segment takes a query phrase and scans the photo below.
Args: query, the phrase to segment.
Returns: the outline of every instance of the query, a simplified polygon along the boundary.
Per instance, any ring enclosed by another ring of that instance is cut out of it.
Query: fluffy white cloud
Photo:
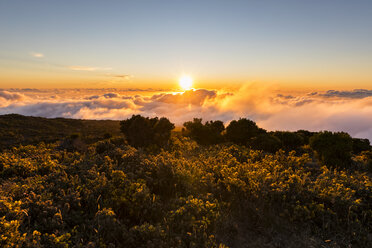
[[[5,100],[10,100],[17,101],[22,100],[24,96],[22,96],[24,95],[16,92],[11,92],[3,90],[0,90],[0,98],[3,98]]]
[[[141,114],[147,116],[166,116],[178,125],[195,117],[207,120],[214,120],[218,119],[226,122],[243,117],[249,118],[257,122],[259,126],[271,130],[291,130],[306,129],[314,131],[324,130],[341,131],[349,132],[352,136],[372,139],[372,97],[369,90],[339,91],[316,92],[297,94],[286,92],[276,92],[268,88],[256,87],[252,85],[247,85],[234,92],[225,92],[213,90],[201,89],[188,91],[184,93],[136,92],[130,89],[126,91],[113,89],[77,89],[63,90],[59,89],[49,90],[25,89],[16,89],[0,90],[0,114],[15,113],[26,115],[49,117],[61,117],[91,119],[125,119],[134,114]]]

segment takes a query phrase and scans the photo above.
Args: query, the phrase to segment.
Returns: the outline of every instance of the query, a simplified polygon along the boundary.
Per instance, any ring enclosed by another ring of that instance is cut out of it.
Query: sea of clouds
[[[180,126],[186,121],[191,120],[196,117],[205,120],[221,120],[227,123],[233,119],[243,117],[251,119],[257,122],[259,126],[269,130],[292,130],[305,129],[313,131],[325,130],[338,131],[345,131],[356,137],[372,139],[372,90],[358,89],[350,91],[341,91],[331,90],[323,92],[305,92],[297,93],[279,92],[268,88],[258,87],[254,85],[247,85],[232,91],[200,89],[191,90],[183,93],[164,92],[130,89],[125,90],[107,89],[0,89],[0,114],[6,114],[15,113],[30,116],[38,116],[52,118],[57,117],[91,119],[113,119],[118,120],[125,119],[134,114],[139,114],[152,117],[157,116],[166,116],[173,122]]]

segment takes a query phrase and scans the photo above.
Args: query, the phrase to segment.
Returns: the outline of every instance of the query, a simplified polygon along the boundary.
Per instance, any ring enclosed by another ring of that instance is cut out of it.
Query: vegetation
[[[244,119],[235,120],[231,121],[229,125],[226,128],[226,140],[240,145],[247,145],[251,138],[257,137],[260,134],[265,133],[265,130],[259,128],[256,124],[256,123],[251,120],[243,118]]]
[[[202,119],[198,118],[194,118],[194,119],[191,123],[191,121],[183,123],[184,129],[181,131],[183,131],[183,135],[189,137],[194,140],[199,144],[204,145],[209,145],[216,144],[220,143],[224,141],[222,133],[225,129],[224,125],[222,121],[208,121],[204,124],[202,123]]]
[[[41,142],[50,143],[56,142],[73,134],[79,134],[79,136],[85,143],[90,144],[102,139],[103,136],[109,134],[115,136],[120,135],[120,126],[119,121],[105,120],[81,120],[60,118],[50,119],[38,117],[28,117],[16,114],[11,114],[7,115],[0,115],[0,151],[14,146],[25,145],[36,145]]]
[[[118,134],[106,135],[97,128],[96,143],[86,143],[83,137],[71,133],[63,138],[55,137],[60,142],[50,142],[52,137],[37,145],[11,145],[0,153],[0,247],[368,247],[372,242],[372,183],[371,176],[372,154],[370,145],[357,145],[364,148],[354,149],[357,142],[345,133],[322,132],[318,133],[294,132],[303,139],[297,144],[297,136],[286,133],[268,133],[247,119],[238,120],[224,130],[218,122],[202,123],[201,118],[185,124],[183,133],[169,132],[173,127],[168,119],[135,116],[120,123],[124,136]],[[205,142],[200,129],[215,135],[218,139],[207,137]],[[250,129],[238,140],[236,134],[245,127]],[[147,142],[139,143],[141,139],[152,139],[157,149]],[[140,131],[147,136],[136,137]],[[345,151],[350,160],[344,161]],[[10,125],[0,131],[7,132]]]
[[[287,151],[298,150],[301,146],[305,144],[305,141],[303,137],[299,134],[295,132],[281,131],[275,131],[277,132],[273,132],[273,136],[277,137],[280,140],[281,144],[281,148]]]
[[[324,131],[317,134],[310,138],[310,145],[313,150],[316,151],[321,162],[329,166],[336,167],[347,167],[350,165],[353,148],[353,141],[349,134],[342,132],[337,133],[333,133],[328,131]]]
[[[120,128],[122,132],[125,136],[129,144],[137,148],[142,147],[154,146],[155,145],[160,147],[164,146],[168,143],[171,134],[171,130],[175,128],[174,124],[170,122],[167,118],[162,118],[158,119],[157,117],[153,118],[146,117],[146,118],[139,115],[133,115],[131,118],[120,122]]]

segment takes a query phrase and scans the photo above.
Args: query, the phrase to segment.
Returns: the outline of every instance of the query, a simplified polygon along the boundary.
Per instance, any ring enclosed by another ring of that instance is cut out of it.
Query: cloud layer
[[[115,119],[119,120],[127,118],[134,114],[141,114],[147,116],[166,116],[178,125],[195,117],[211,120],[219,119],[227,123],[233,119],[244,117],[252,119],[257,122],[260,126],[269,130],[292,130],[305,129],[315,131],[323,130],[342,131],[349,132],[352,136],[372,139],[372,91],[361,89],[350,91],[305,92],[300,94],[295,94],[288,92],[277,92],[271,89],[247,85],[236,91],[230,92],[202,89],[192,90],[181,93],[153,92],[145,91],[106,89],[74,89],[66,90],[14,89],[0,90],[0,114],[16,113],[26,115],[49,117],[59,117],[93,119]]]

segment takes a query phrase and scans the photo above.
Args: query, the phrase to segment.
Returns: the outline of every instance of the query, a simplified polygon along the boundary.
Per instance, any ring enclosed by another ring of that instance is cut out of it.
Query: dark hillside
[[[24,116],[16,114],[0,115],[0,150],[10,148],[14,146],[23,145],[37,144],[41,142],[50,143],[60,140],[75,133],[79,133],[83,141],[89,144],[101,139],[107,133],[114,136],[121,135],[119,121],[107,120],[83,120],[59,118],[49,119],[48,118]]]

